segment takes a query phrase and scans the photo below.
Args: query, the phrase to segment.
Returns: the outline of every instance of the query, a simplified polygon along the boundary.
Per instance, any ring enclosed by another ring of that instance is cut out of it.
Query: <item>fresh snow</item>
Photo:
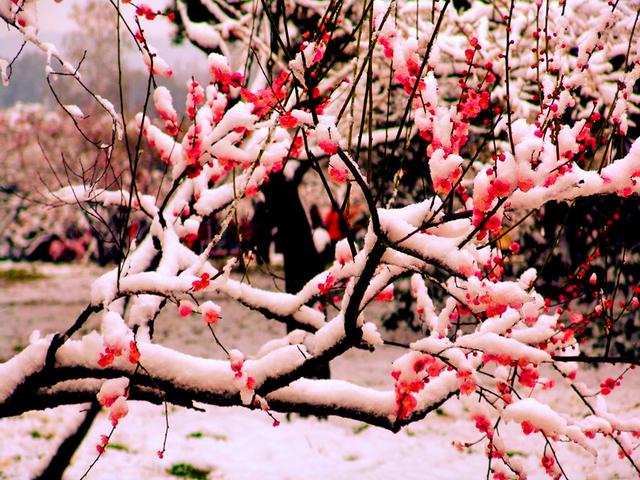
[[[129,415],[121,419],[110,443],[119,449],[109,448],[89,475],[89,479],[135,478],[158,479],[176,478],[167,472],[175,464],[186,463],[209,472],[208,479],[341,479],[345,478],[384,479],[392,478],[448,480],[485,478],[486,458],[480,445],[462,453],[451,445],[452,441],[474,441],[480,437],[469,419],[477,403],[464,396],[462,401],[452,399],[439,411],[395,434],[360,422],[333,417],[323,420],[292,415],[289,422],[285,414],[272,412],[281,423],[276,429],[266,413],[238,407],[228,408],[204,406],[204,413],[169,406],[170,430],[164,459],[159,459],[155,453],[161,449],[165,423],[163,407],[128,400]],[[43,336],[68,325],[69,319],[83,308],[82,299],[87,297],[88,279],[103,272],[94,267],[38,265],[38,271],[47,274],[48,278],[27,283],[5,285],[0,303],[0,316],[18,320],[1,324],[0,356],[7,359],[34,328],[41,328]],[[31,479],[55,450],[59,442],[80,421],[80,404],[0,420],[0,478]],[[332,362],[332,379],[353,381],[366,387],[388,390],[392,387],[391,362],[403,352],[397,348],[381,346],[373,353],[354,349]],[[634,478],[628,464],[617,460],[616,446],[598,436],[592,443],[598,453],[595,465],[589,453],[576,445],[559,444],[558,449],[569,478],[601,480]],[[282,337],[284,327],[268,320],[263,329],[248,328],[257,320],[257,316],[224,297],[211,297],[222,307],[223,316],[215,326],[220,337],[243,351],[252,352],[269,338]],[[220,359],[224,358],[207,334],[200,314],[181,319],[174,310],[162,314],[158,322],[157,341],[182,351]],[[502,427],[505,438],[511,439],[505,450],[521,461],[533,480],[546,478],[538,462],[543,447],[539,435],[523,436],[519,423],[507,421]],[[568,413],[571,423],[600,430],[608,428],[605,421],[588,416],[578,399],[560,382],[558,387],[540,394],[542,402]],[[65,475],[66,480],[78,479],[95,457],[100,435],[110,432],[108,411],[103,409]],[[639,415],[640,407],[632,395],[624,395],[624,391],[639,391],[640,377],[636,370],[625,374],[625,388],[614,392],[607,398],[610,411],[620,412],[621,423]],[[450,382],[455,388],[457,380],[443,376],[419,393],[419,401],[445,395]],[[620,368],[607,367],[580,373],[592,389],[605,378],[617,375]],[[379,304],[365,312],[366,320],[375,322],[384,307]],[[407,332],[400,331],[386,334],[399,341],[406,341]],[[253,284],[260,286],[271,280],[252,273]],[[104,389],[113,387],[112,396],[122,387],[111,381]],[[386,403],[386,393],[368,401]],[[340,381],[331,386],[333,395],[339,395]],[[532,401],[525,399],[519,408],[526,411]],[[246,361],[244,368],[251,373],[251,362]],[[600,418],[608,415],[603,405]],[[295,387],[303,391],[303,381]]]

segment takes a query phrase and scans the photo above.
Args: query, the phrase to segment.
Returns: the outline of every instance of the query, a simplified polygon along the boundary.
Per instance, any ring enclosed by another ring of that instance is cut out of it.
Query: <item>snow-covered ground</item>
[[[167,450],[162,460],[155,454],[162,446],[165,424],[163,407],[130,401],[130,413],[121,422],[111,440],[111,445],[89,475],[91,479],[165,479],[192,472],[191,478],[226,479],[392,479],[486,479],[487,462],[481,444],[461,452],[451,446],[451,441],[472,441],[478,438],[464,403],[454,399],[425,419],[396,434],[358,422],[334,417],[324,420],[275,414],[282,424],[275,429],[267,414],[239,408],[206,407],[205,414],[170,406]],[[37,272],[48,277],[26,282],[0,282],[0,359],[6,359],[27,343],[31,330],[38,328],[45,333],[65,328],[85,305],[90,281],[102,271],[95,267],[38,265]],[[0,479],[29,479],[48,461],[65,431],[78,419],[81,406],[68,406],[44,412],[31,412],[20,417],[0,420]],[[628,464],[618,460],[616,445],[602,438],[596,438],[599,456],[595,461],[576,445],[559,445],[557,449],[569,479],[631,479],[636,477]],[[222,340],[232,346],[249,352],[266,340],[283,333],[283,326],[265,320],[245,309],[217,299],[223,306],[224,318],[217,327]],[[372,354],[361,351],[350,352],[332,363],[332,376],[378,388],[392,388],[389,364],[400,353],[396,348],[385,347]],[[168,311],[159,319],[156,339],[169,346],[198,355],[219,357],[220,353],[201,324],[193,319],[180,319],[175,312]],[[531,479],[546,478],[539,464],[543,441],[532,434],[525,438],[518,425],[501,426],[501,433],[512,440],[507,445],[508,455],[517,456],[531,474]],[[95,446],[111,427],[105,413],[101,413],[65,474],[65,479],[79,479],[96,456]],[[610,396],[609,408],[625,416],[640,415],[640,376],[637,370],[627,374],[623,387]],[[578,418],[586,414],[580,403],[567,389],[555,388],[548,393],[552,404]],[[620,369],[608,368],[583,372],[586,381],[593,384],[618,373]],[[271,280],[254,273],[250,280],[263,283]],[[407,331],[393,334],[402,337]]]

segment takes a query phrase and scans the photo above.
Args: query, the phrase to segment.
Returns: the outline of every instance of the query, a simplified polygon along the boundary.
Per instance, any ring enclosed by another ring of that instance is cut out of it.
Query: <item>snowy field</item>
[[[481,444],[461,452],[451,445],[452,441],[472,441],[479,438],[463,401],[453,400],[421,422],[412,425],[395,434],[354,421],[331,417],[327,420],[274,414],[282,422],[276,429],[267,415],[242,408],[207,407],[204,414],[170,406],[167,450],[162,460],[155,454],[162,446],[165,424],[163,407],[130,401],[130,414],[122,420],[111,440],[111,445],[87,478],[96,479],[157,479],[180,478],[237,479],[486,479],[487,463]],[[86,304],[89,284],[102,271],[95,267],[38,265],[35,272],[46,277],[17,281],[0,280],[0,361],[4,361],[25,346],[33,328],[45,333],[65,329]],[[20,417],[0,420],[0,479],[30,479],[47,462],[61,440],[61,433],[78,419],[81,406],[68,406],[44,412],[30,412]],[[636,479],[631,467],[618,459],[615,444],[598,436],[594,441],[599,453],[595,460],[575,445],[558,445],[557,450],[569,479]],[[226,345],[250,352],[269,338],[282,334],[283,327],[218,298],[225,316],[216,328]],[[400,353],[397,348],[385,347],[372,354],[360,351],[350,352],[331,364],[333,378],[354,380],[363,385],[391,389],[390,363]],[[183,319],[167,311],[159,319],[156,340],[168,346],[197,355],[222,358],[204,327],[194,319]],[[547,478],[539,464],[543,440],[534,436],[523,436],[519,426],[507,424],[500,431],[513,440],[507,447],[508,454],[519,458],[530,473],[529,479]],[[68,480],[80,478],[96,455],[95,445],[111,428],[105,413],[101,413],[64,476]],[[625,376],[625,387],[610,396],[609,407],[623,416],[640,416],[640,376],[636,369]],[[566,389],[556,388],[549,392],[551,404],[579,419],[586,414],[579,400]],[[583,372],[585,382],[595,384],[618,373],[620,369],[608,368]],[[262,285],[271,280],[253,273],[250,280]],[[407,337],[409,332],[395,332],[392,337]],[[17,267],[5,263],[0,269]],[[380,312],[370,312],[370,320]]]

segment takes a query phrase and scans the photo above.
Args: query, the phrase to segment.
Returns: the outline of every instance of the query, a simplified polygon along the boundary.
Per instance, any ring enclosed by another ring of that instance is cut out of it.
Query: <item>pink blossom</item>
[[[394,288],[393,284],[390,284],[377,294],[375,298],[377,301],[384,302],[389,302],[393,300],[394,296]]]
[[[334,142],[330,140],[321,140],[318,142],[318,146],[323,150],[325,154],[330,155],[336,154],[338,150],[338,145]]]
[[[181,301],[179,304],[178,310],[181,317],[186,317],[190,315],[193,311],[193,305],[189,302],[185,301]]]
[[[116,401],[111,405],[109,415],[109,420],[111,421],[112,425],[116,426],[121,418],[125,417],[128,413],[128,408],[125,397],[119,396]]]

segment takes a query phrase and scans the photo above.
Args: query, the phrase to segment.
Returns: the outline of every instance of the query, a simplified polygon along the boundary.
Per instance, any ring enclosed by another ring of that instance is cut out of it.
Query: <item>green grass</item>
[[[221,441],[227,441],[228,439],[227,435],[221,434],[206,434],[202,432],[194,432],[187,435],[187,438],[199,438],[210,437],[216,440]]]
[[[38,280],[47,278],[47,276],[39,272],[34,268],[27,269],[25,268],[10,268],[0,270],[0,281],[9,282],[21,282]]]
[[[125,445],[114,443],[109,443],[106,448],[108,448],[116,450],[124,451],[128,452],[129,450]]]
[[[352,428],[352,432],[356,435],[357,435],[363,432],[368,429],[370,425],[368,424],[362,424]]]
[[[166,472],[177,477],[195,480],[206,480],[209,470],[203,470],[186,463],[179,463],[171,466]]]
[[[518,451],[509,451],[506,453],[509,458],[516,456],[526,457],[527,456],[524,452]]]

